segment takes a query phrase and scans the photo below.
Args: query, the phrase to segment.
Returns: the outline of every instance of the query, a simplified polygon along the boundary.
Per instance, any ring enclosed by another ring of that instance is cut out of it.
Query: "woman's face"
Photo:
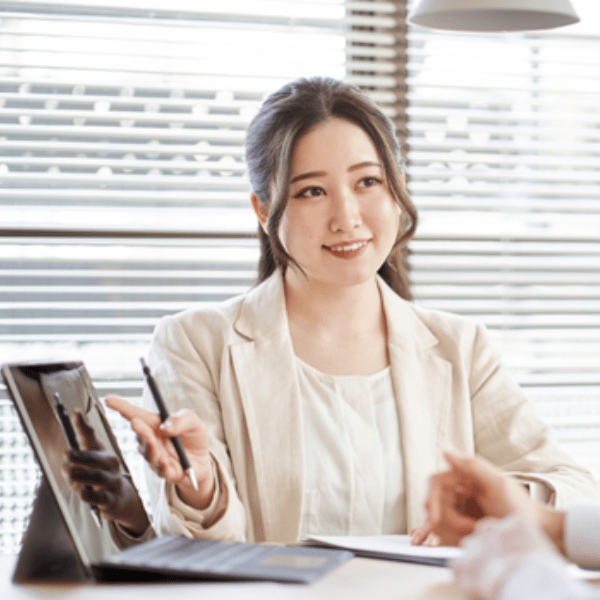
[[[286,250],[303,269],[310,282],[331,285],[356,285],[374,277],[392,249],[398,233],[400,208],[394,200],[384,177],[384,168],[374,144],[362,128],[344,119],[333,118],[318,125],[299,139],[292,154],[290,183],[287,203],[279,227],[279,237]],[[288,269],[288,277],[299,277],[294,267]]]

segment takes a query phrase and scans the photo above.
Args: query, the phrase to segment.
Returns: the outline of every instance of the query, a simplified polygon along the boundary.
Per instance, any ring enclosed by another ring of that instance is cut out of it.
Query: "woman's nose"
[[[332,203],[332,213],[330,223],[331,230],[335,232],[340,231],[350,231],[356,228],[362,224],[361,210],[358,199],[349,191],[342,191],[334,196]]]

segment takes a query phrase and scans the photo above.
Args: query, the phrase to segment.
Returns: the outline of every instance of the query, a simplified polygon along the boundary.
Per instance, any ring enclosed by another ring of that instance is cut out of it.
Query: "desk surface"
[[[130,600],[143,595],[144,600],[163,600],[171,593],[176,594],[178,600],[256,600],[333,600],[465,600],[452,582],[451,574],[446,568],[434,567],[389,561],[355,558],[310,585],[263,583],[200,583],[92,584],[40,584],[14,585],[11,580],[15,557],[0,555],[0,598],[15,600],[61,600]],[[201,596],[197,586],[202,586]]]

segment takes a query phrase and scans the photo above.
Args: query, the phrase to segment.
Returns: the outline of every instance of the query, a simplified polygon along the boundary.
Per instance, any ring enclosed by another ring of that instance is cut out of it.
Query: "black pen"
[[[148,366],[143,358],[141,358],[142,369],[149,387],[158,409],[163,424],[169,418],[169,414],[161,394]],[[194,470],[191,466],[180,439],[178,435],[170,438],[176,451],[183,469],[187,474],[194,489],[198,491],[198,485]]]
[[[70,449],[74,451],[79,451],[80,449],[76,434],[71,421],[68,411],[62,402],[59,393],[54,393],[55,409],[60,423],[68,443]],[[102,523],[100,510],[97,506],[91,505],[91,512],[98,526],[101,527]],[[91,486],[85,486],[87,490]]]

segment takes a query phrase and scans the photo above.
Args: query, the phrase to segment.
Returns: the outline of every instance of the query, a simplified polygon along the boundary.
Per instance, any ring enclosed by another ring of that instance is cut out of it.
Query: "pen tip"
[[[187,470],[187,472],[188,476],[193,486],[195,491],[198,491],[198,485],[194,470],[191,468]]]

